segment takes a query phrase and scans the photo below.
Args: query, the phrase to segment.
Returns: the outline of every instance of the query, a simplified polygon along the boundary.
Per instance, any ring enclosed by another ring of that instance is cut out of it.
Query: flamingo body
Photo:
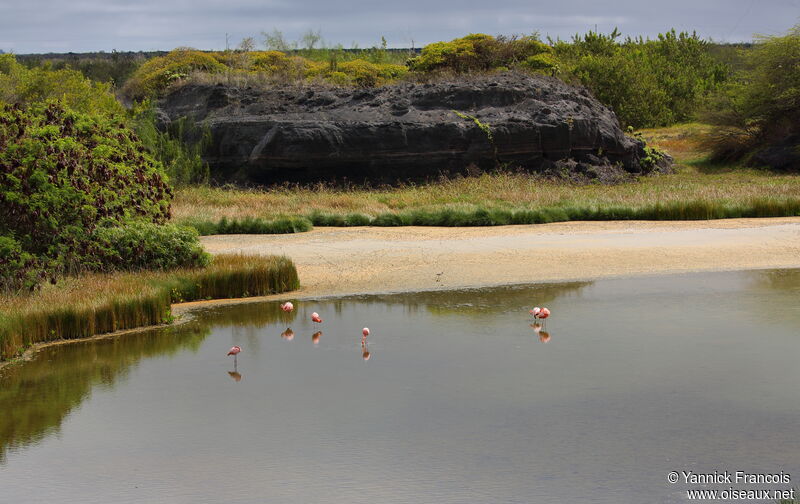
[[[311,316],[311,320],[316,323],[321,323],[322,321],[322,320],[317,312],[313,312]]]
[[[289,312],[293,311],[294,307],[292,303],[290,302],[286,302],[280,305],[281,310],[286,311],[284,312]]]
[[[542,308],[539,314],[538,315],[539,318],[544,319],[545,319],[549,317],[551,312],[550,311],[548,308]]]
[[[362,329],[362,333],[363,337],[365,337],[369,336],[370,332],[369,328],[366,327]]]
[[[233,346],[229,351],[227,355],[229,356],[232,355],[236,356],[237,355],[242,351],[241,347],[237,346]]]

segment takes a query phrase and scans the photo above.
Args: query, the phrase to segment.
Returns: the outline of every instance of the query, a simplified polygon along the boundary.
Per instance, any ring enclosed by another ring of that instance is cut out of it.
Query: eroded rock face
[[[245,183],[313,182],[318,181],[387,183],[435,178],[440,175],[493,169],[499,166],[533,172],[555,173],[574,172],[602,178],[603,173],[644,174],[664,166],[643,166],[644,143],[624,135],[613,112],[598,102],[585,89],[573,87],[553,78],[514,74],[505,74],[423,84],[406,83],[374,89],[342,89],[308,85],[265,90],[244,89],[222,86],[183,86],[160,101],[160,109],[170,121],[186,116],[209,125],[213,141],[207,155],[214,181]]]

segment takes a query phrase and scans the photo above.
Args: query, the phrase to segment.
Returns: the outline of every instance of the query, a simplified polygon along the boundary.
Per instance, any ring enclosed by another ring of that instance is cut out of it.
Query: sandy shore
[[[296,263],[303,287],[296,295],[300,297],[474,287],[493,285],[701,271],[800,267],[800,218],[771,218],[667,222],[639,221],[609,222],[573,222],[538,225],[467,228],[404,227],[400,228],[318,228],[308,233],[289,235],[223,235],[202,238],[203,245],[213,253],[285,254]]]

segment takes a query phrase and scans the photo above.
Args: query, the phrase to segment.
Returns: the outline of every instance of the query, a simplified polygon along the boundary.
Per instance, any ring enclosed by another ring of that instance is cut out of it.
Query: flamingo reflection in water
[[[228,375],[236,382],[240,382],[242,378],[242,375],[238,372],[236,370],[232,371],[228,371]]]
[[[323,332],[322,331],[318,331],[312,335],[312,343],[316,346],[319,344],[321,336],[322,336]]]
[[[538,322],[529,325],[533,328],[533,331],[538,335],[540,342],[545,343],[549,342],[551,338],[549,332],[543,330],[543,325]]]
[[[371,356],[366,339],[364,338],[361,343],[362,355],[363,360],[365,361],[369,360]]]
[[[367,337],[370,333],[369,329],[365,327],[362,330],[361,347],[363,360],[365,361],[369,360],[371,355],[368,346],[367,341]]]
[[[289,328],[288,328],[282,333],[281,334],[281,338],[287,341],[292,341],[294,338],[294,332]]]

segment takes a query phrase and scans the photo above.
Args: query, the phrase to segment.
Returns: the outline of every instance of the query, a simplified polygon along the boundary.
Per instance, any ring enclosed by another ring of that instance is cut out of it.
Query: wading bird
[[[233,355],[235,359],[235,365],[236,367],[237,358],[238,354],[242,351],[241,347],[237,346],[233,346],[229,351],[227,355],[228,356]]]
[[[370,332],[369,328],[366,327],[362,329],[362,334],[365,339],[368,335],[369,337]]]
[[[550,311],[548,308],[543,307],[539,313],[538,316],[538,318],[543,319],[545,319],[549,317],[551,312]]]
[[[286,311],[284,312],[289,312],[293,311],[294,307],[292,303],[290,302],[286,302],[280,305],[281,310]]]
[[[538,319],[541,309],[540,307],[534,307],[529,313],[535,318],[533,319]]]
[[[316,323],[322,323],[322,320],[317,312],[313,312],[311,316],[311,320]]]

